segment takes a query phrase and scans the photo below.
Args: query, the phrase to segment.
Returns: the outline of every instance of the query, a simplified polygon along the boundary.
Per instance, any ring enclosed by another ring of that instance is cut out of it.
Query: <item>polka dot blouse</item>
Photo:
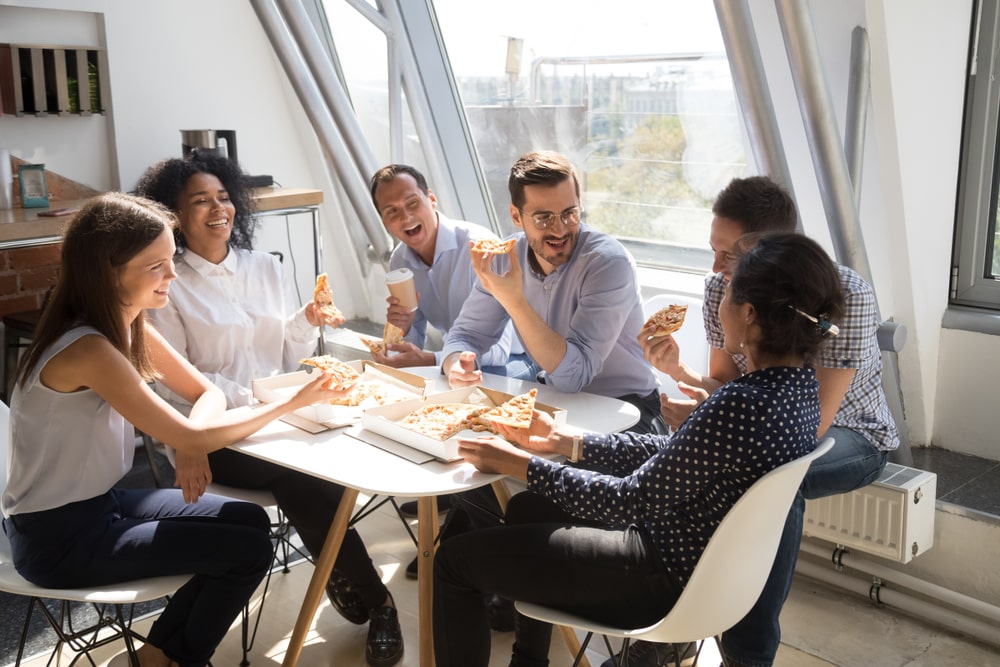
[[[720,387],[687,419],[673,436],[628,433],[585,436],[582,460],[573,467],[533,456],[528,471],[528,489],[547,496],[581,519],[624,528],[632,523],[647,531],[658,547],[664,561],[682,583],[686,583],[708,541],[725,514],[756,480],[775,468],[815,449],[820,415],[817,381],[811,368],[774,367],[750,373]]]

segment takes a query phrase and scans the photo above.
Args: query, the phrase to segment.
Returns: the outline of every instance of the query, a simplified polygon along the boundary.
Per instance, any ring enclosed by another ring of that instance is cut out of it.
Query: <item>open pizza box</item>
[[[381,448],[384,438],[366,437],[366,433],[373,433],[413,448],[442,461],[459,460],[457,440],[461,438],[476,438],[490,433],[470,430],[462,430],[444,441],[415,432],[398,422],[414,411],[430,403],[438,404],[461,403],[477,405],[490,408],[500,405],[511,399],[513,395],[483,387],[467,387],[430,395],[419,399],[365,409],[362,414],[361,431],[355,436]],[[566,423],[566,410],[536,402],[534,407],[551,415],[556,423],[561,425]],[[417,462],[423,462],[430,459],[394,451],[393,452]]]
[[[372,394],[356,405],[346,405],[316,404],[299,409],[282,418],[286,422],[313,433],[358,423],[364,409],[390,403],[420,399],[424,394],[426,387],[426,378],[367,360],[344,362],[362,376],[356,389]],[[292,395],[313,377],[309,371],[300,371],[252,380],[253,396],[262,402],[272,402]]]

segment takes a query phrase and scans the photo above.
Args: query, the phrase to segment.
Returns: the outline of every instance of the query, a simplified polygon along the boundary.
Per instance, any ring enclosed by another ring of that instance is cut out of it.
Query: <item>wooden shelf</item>
[[[0,249],[55,242],[62,233],[66,225],[72,218],[73,214],[56,217],[38,217],[41,212],[66,208],[78,209],[86,203],[87,199],[51,201],[51,206],[46,208],[18,208],[7,210],[0,210]],[[257,188],[252,192],[259,212],[264,213],[289,209],[316,206],[323,202],[323,194],[321,190],[295,188]]]

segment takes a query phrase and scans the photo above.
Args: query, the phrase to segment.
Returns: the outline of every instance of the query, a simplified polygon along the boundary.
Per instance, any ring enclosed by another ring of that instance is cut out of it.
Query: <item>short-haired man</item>
[[[579,180],[571,163],[563,156],[553,152],[532,152],[521,157],[512,167],[508,183],[511,199],[510,214],[515,225],[521,229],[514,251],[500,256],[473,254],[473,266],[479,281],[444,340],[442,370],[453,387],[476,385],[482,381],[481,371],[474,367],[474,358],[490,348],[507,322],[512,322],[527,356],[542,372],[538,377],[547,384],[565,392],[585,391],[628,401],[641,411],[640,421],[633,430],[640,432],[663,432],[655,374],[645,361],[636,337],[644,322],[634,260],[617,240],[582,223]]]
[[[380,169],[371,177],[370,190],[372,200],[386,230],[400,242],[390,256],[390,270],[407,267],[413,272],[420,303],[415,311],[402,306],[396,297],[388,297],[387,320],[405,332],[404,343],[388,345],[393,355],[372,354],[377,362],[396,367],[441,365],[442,354],[424,350],[427,323],[446,333],[457,317],[476,280],[472,267],[469,242],[482,238],[497,239],[494,234],[481,225],[448,218],[437,209],[437,199],[423,175],[411,165],[391,164]],[[502,371],[508,359],[512,335],[508,326],[483,356],[483,365]]]
[[[833,437],[835,448],[811,465],[787,518],[775,562],[759,600],[743,620],[722,635],[722,649],[728,664],[758,667],[772,665],[780,640],[779,614],[790,588],[801,539],[804,500],[848,492],[876,480],[884,467],[890,452],[899,446],[899,437],[881,386],[881,353],[875,336],[879,325],[874,290],[852,269],[838,265],[846,302],[846,313],[837,336],[828,338],[814,362],[821,403],[820,437]],[[714,252],[713,274],[706,279],[703,315],[706,334],[711,347],[709,375],[702,376],[680,362],[676,341],[671,336],[641,341],[648,361],[679,382],[682,390],[696,400],[685,402],[664,397],[662,409],[667,422],[676,426],[689,415],[698,399],[746,371],[746,356],[725,353],[718,309],[730,275],[736,239],[749,232],[795,232],[797,208],[789,194],[768,177],[758,176],[734,180],[719,194],[713,207],[710,244]],[[693,653],[692,648],[635,642],[629,664],[652,665],[677,651],[684,657]]]

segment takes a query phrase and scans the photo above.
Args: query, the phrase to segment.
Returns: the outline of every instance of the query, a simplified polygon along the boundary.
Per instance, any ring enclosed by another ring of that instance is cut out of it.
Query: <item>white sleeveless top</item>
[[[51,509],[104,494],[131,469],[134,452],[134,428],[91,388],[69,393],[53,391],[39,381],[40,372],[54,356],[85,335],[102,335],[90,326],[78,326],[68,331],[46,350],[31,375],[14,389],[11,402],[11,436],[8,457],[8,482],[0,500],[0,506],[5,516]]]

